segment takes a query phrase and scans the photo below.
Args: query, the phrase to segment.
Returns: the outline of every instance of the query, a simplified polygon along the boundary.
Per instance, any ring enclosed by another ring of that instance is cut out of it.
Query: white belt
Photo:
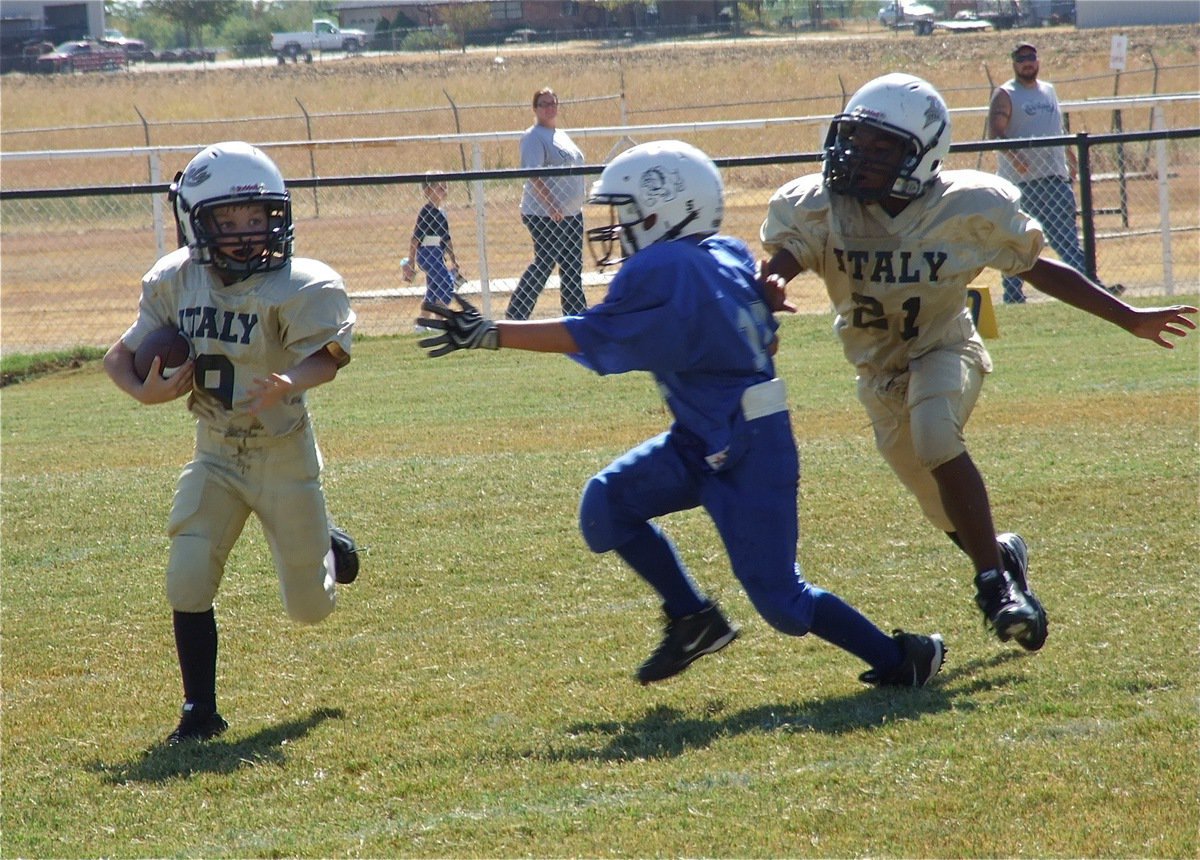
[[[442,237],[437,235],[430,235],[422,237],[421,246],[426,247],[439,247],[442,243]]]
[[[746,420],[751,421],[787,410],[786,393],[786,386],[782,379],[776,378],[765,382],[757,384],[744,391],[741,400],[742,410]]]

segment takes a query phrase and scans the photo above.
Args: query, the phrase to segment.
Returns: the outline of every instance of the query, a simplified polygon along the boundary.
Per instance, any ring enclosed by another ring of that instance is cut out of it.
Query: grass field
[[[180,404],[143,408],[111,386],[97,363],[3,389],[3,797],[0,854],[27,857],[461,857],[554,856],[1197,857],[1199,811],[1196,623],[1200,336],[1168,352],[1056,303],[997,308],[1002,337],[990,343],[997,366],[968,430],[973,453],[988,479],[999,526],[1024,533],[1032,548],[1031,573],[1050,614],[1050,642],[1037,656],[989,639],[978,622],[966,559],[927,524],[875,454],[826,316],[785,318],[779,371],[788,380],[804,465],[801,556],[810,579],[847,597],[884,626],[943,632],[950,647],[948,667],[929,689],[869,690],[855,680],[862,666],[819,640],[782,638],[758,619],[732,577],[712,528],[694,511],[664,522],[700,581],[744,629],[735,645],[660,687],[639,688],[630,672],[659,640],[657,606],[648,589],[613,557],[589,554],[575,528],[576,497],[587,476],[668,421],[644,375],[597,379],[563,358],[504,352],[425,360],[410,337],[362,340],[340,378],[312,395],[332,511],[366,548],[364,570],[327,623],[306,629],[286,621],[261,532],[252,524],[234,552],[218,603],[221,708],[232,729],[207,747],[161,747],[178,714],[179,684],[163,584],[164,526],[175,478],[191,450],[191,422]]]

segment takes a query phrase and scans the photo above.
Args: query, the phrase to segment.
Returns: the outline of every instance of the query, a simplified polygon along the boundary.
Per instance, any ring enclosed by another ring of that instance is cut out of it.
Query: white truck
[[[280,63],[284,63],[288,58],[297,63],[302,55],[308,63],[312,61],[312,52],[317,51],[344,51],[350,53],[365,49],[368,45],[368,36],[364,31],[355,29],[341,29],[330,21],[321,19],[315,19],[311,31],[272,33],[271,49],[276,55]]]
[[[885,27],[891,29],[906,29],[911,27],[919,34],[923,35],[925,27],[928,26],[928,32],[932,32],[932,25],[936,15],[935,10],[930,6],[910,0],[883,0],[877,15],[879,22]]]

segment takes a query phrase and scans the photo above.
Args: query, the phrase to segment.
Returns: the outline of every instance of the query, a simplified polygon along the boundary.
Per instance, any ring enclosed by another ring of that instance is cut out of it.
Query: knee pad
[[[774,629],[783,634],[797,637],[806,635],[811,629],[814,607],[812,590],[806,582],[799,589],[786,593],[777,593],[764,595],[765,599],[752,598],[752,602],[762,618]]]
[[[918,460],[924,468],[931,470],[953,459],[966,451],[961,425],[949,399],[942,396],[933,396],[913,405],[910,410],[910,426],[914,451]]]
[[[581,533],[588,547],[595,553],[602,553],[612,550],[618,543],[615,538],[611,506],[609,501],[606,482],[601,477],[593,477],[587,483],[582,494],[579,509],[579,525]]]
[[[773,629],[785,635],[798,636],[805,636],[809,631],[809,626],[799,623],[795,617],[787,611],[785,607],[778,604],[773,605],[759,608],[760,615]]]
[[[280,590],[285,612],[292,621],[307,625],[316,624],[332,614],[336,606],[336,593],[333,586],[332,553],[326,560],[326,577],[323,582],[308,588],[285,587]]]
[[[172,539],[169,559],[167,567],[166,588],[168,603],[174,611],[193,613],[205,612],[212,608],[220,579],[221,564],[214,556],[211,544],[207,539],[199,536],[177,535]]]
[[[795,563],[786,577],[778,576],[767,579],[760,577],[739,577],[750,600],[761,617],[774,629],[786,635],[805,636],[811,629],[815,607],[814,596],[815,589],[804,579],[799,563]]]
[[[272,549],[279,579],[280,595],[285,611],[290,619],[301,624],[314,624],[329,616],[336,606],[335,561],[328,534],[324,531],[316,533],[310,542],[308,535],[302,540],[278,544],[272,541]]]

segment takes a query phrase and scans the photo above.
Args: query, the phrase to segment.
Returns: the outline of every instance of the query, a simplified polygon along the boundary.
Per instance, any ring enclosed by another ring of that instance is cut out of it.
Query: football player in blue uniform
[[[886,634],[838,596],[807,583],[797,562],[799,461],[782,381],[773,372],[777,325],[759,290],[755,259],[742,241],[718,234],[724,207],[723,181],[713,161],[699,149],[675,140],[637,145],[614,159],[594,184],[588,202],[611,208],[611,225],[588,230],[588,240],[600,266],[624,262],[602,302],[577,315],[538,321],[491,321],[459,298],[460,309],[429,304],[423,324],[442,332],[420,342],[435,357],[461,349],[508,348],[565,354],[599,374],[645,371],[652,373],[675,419],[667,431],[638,445],[588,480],[578,511],[583,538],[595,553],[614,551],[660,595],[666,620],[663,642],[636,672],[643,685],[682,673],[695,659],[726,647],[739,633],[701,591],[654,519],[703,505],[724,543],[734,573],[762,618],[782,633],[799,637],[811,632],[858,657],[870,666],[859,678],[876,685],[923,686],[941,669],[945,650],[941,635]]]

